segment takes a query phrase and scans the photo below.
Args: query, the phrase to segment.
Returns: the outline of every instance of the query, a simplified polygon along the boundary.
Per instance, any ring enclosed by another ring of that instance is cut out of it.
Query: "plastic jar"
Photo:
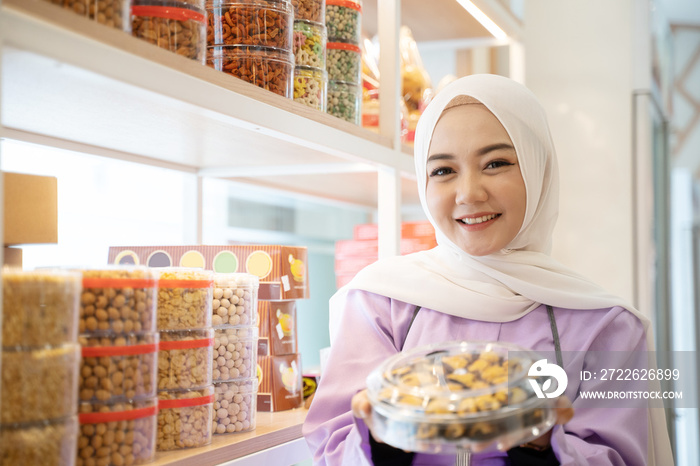
[[[172,390],[160,391],[158,395],[159,401],[158,424],[156,438],[158,451],[166,451],[204,446],[210,444],[212,439],[212,425],[214,398],[214,387],[210,385],[196,390]]]
[[[214,342],[214,329],[209,329],[201,329],[174,331],[160,331],[160,337],[158,363],[158,390],[187,389],[199,388],[212,384],[212,358]]]
[[[361,27],[362,5],[360,1],[346,0],[326,0],[326,24],[329,42],[344,42],[359,45],[361,40]]]
[[[79,330],[81,334],[101,335],[120,334],[136,332],[153,332],[157,329],[155,325],[156,297],[158,288],[157,273],[145,267],[122,267],[116,266],[110,268],[82,270],[82,289],[79,318]]]
[[[131,25],[129,19],[130,14],[131,0],[47,0],[52,3],[60,5],[67,9],[70,9],[81,16],[94,20],[99,23],[129,32]]]
[[[217,70],[221,71],[287,98],[291,98],[293,94],[293,81],[294,57],[291,51],[270,48],[237,46],[216,46],[208,48],[207,64]]]
[[[295,70],[294,87],[294,100],[312,108],[325,111],[326,106],[327,80],[327,75],[326,70],[309,67],[296,66]]]
[[[244,273],[215,273],[212,307],[212,323],[213,327],[226,326],[256,326],[258,319],[257,307],[259,283],[259,278],[255,275]]]
[[[157,46],[198,62],[204,63],[206,47],[206,11],[202,8],[201,3],[193,0],[183,1],[133,0],[131,29],[132,35]]]
[[[338,81],[329,81],[328,85],[327,102],[326,112],[344,120],[359,125],[361,116],[361,107],[362,87],[356,84]]]
[[[174,267],[157,269],[159,274],[157,308],[157,320],[158,330],[168,330],[205,329],[211,327],[211,314],[213,290],[213,272],[199,269]]]
[[[255,430],[256,422],[258,378],[247,378],[224,382],[214,383],[215,395],[213,423],[213,430],[215,434],[222,434]]]
[[[240,0],[238,1],[207,1],[206,8],[208,17],[207,34],[207,45],[240,45],[262,47],[271,47],[288,51],[292,49],[292,24],[294,19],[292,7],[288,0]]]
[[[323,23],[325,20],[325,0],[290,0],[294,9],[294,15],[295,19],[298,19],[310,21],[318,23]]]
[[[3,300],[2,313],[2,346],[7,347],[21,347],[54,346],[76,341],[78,326],[79,303],[81,291],[81,274],[77,272],[49,269],[33,271],[24,271],[12,268],[3,268],[2,273]]]
[[[326,67],[328,74],[328,79],[332,81],[341,81],[361,85],[362,62],[361,60],[362,52],[360,47],[354,44],[338,42],[331,42],[327,44],[327,63]]]
[[[79,378],[78,398],[83,402],[115,402],[127,399],[152,398],[156,395],[157,387],[158,344],[159,338],[158,333],[153,334],[108,336],[94,337],[82,336],[78,339],[82,347],[82,357]]]
[[[26,424],[0,425],[0,460],[7,465],[36,466],[73,466],[76,462],[76,447],[78,432],[78,423],[77,416],[74,415],[60,419]]]
[[[326,46],[327,38],[325,25],[308,21],[298,20],[294,20],[293,45],[293,50],[295,57],[295,66],[307,66],[324,69],[326,65]]]
[[[213,349],[212,378],[214,382],[255,376],[257,363],[258,327],[241,327],[239,328],[220,328],[215,330],[214,344]]]

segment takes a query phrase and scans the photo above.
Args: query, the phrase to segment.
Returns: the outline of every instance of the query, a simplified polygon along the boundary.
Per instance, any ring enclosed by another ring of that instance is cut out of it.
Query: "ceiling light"
[[[499,27],[470,0],[457,0],[458,3],[465,9],[486,29],[497,39],[504,40],[509,36]]]

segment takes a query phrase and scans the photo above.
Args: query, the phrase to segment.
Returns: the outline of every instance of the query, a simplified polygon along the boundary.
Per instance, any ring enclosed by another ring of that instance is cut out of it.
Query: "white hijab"
[[[558,214],[559,177],[557,159],[545,112],[535,96],[524,86],[505,77],[494,75],[471,75],[454,81],[439,92],[425,110],[417,125],[414,150],[415,167],[421,204],[430,222],[435,228],[438,247],[428,251],[383,259],[362,270],[353,280],[334,295],[330,300],[331,342],[335,336],[346,293],[354,289],[364,290],[451,315],[488,322],[507,322],[519,319],[542,304],[576,310],[599,309],[621,306],[636,315],[645,325],[650,351],[654,348],[648,319],[636,310],[632,305],[564,266],[550,256],[552,235]],[[446,237],[430,214],[426,202],[426,169],[428,153],[434,129],[445,107],[457,96],[469,96],[481,102],[497,117],[509,135],[516,151],[527,194],[525,218],[519,232],[504,250],[485,256],[470,256]],[[657,455],[650,454],[650,465],[653,457],[665,459],[655,464],[671,464],[670,448],[662,409],[651,409],[654,420],[654,444]]]

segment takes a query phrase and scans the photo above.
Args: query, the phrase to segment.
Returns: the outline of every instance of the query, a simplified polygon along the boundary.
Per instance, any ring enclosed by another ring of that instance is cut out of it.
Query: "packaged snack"
[[[25,424],[0,425],[0,464],[7,465],[36,466],[70,466],[83,463],[76,463],[76,447],[78,431],[78,421],[76,415],[50,421],[43,421]]]
[[[214,342],[214,329],[203,329],[184,330],[174,331],[160,331],[160,337],[158,363],[158,390],[191,389],[199,388],[210,385],[212,381],[212,358]]]
[[[294,91],[294,100],[312,108],[325,111],[327,99],[326,100],[327,82],[327,74],[325,70],[316,68],[309,67],[295,66]]]
[[[228,326],[256,326],[258,318],[257,307],[258,298],[259,278],[255,275],[244,273],[215,273],[212,307],[212,323],[213,327]]]
[[[294,21],[293,46],[293,50],[295,57],[295,66],[305,66],[324,69],[326,65],[326,45],[327,39],[326,32],[326,28],[323,24],[300,20]]]
[[[166,451],[204,446],[210,444],[212,439],[212,425],[214,398],[214,386],[209,386],[193,390],[170,390],[160,391],[158,395],[159,401],[158,425],[156,438],[158,451]]]
[[[256,401],[258,378],[246,378],[222,382],[214,383],[215,395],[213,425],[214,434],[220,434],[251,431],[255,429],[257,408]]]
[[[224,45],[240,45],[260,47],[271,47],[281,50],[290,51],[292,47],[292,37],[293,9],[288,0],[240,0],[236,1],[209,1],[206,6],[208,18],[207,35],[207,46]]]
[[[159,274],[158,287],[157,312],[158,330],[206,329],[211,326],[211,314],[213,294],[213,272],[191,268],[181,268],[174,267],[157,269]]]

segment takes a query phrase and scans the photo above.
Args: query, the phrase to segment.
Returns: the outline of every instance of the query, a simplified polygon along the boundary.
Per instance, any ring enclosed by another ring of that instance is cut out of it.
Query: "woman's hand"
[[[556,413],[555,424],[564,424],[570,421],[574,415],[574,410],[571,402],[566,396],[562,396],[556,399],[555,409]],[[543,449],[549,447],[553,429],[550,429],[543,435],[525,444],[530,446]],[[499,445],[499,449],[504,451],[522,444],[521,440],[514,438],[503,438]]]
[[[365,389],[354,395],[351,401],[351,409],[352,413],[355,417],[363,420],[368,427],[370,432],[375,439],[375,440],[380,441],[372,434],[372,420],[371,416],[372,410],[370,402],[367,394],[367,390]]]

